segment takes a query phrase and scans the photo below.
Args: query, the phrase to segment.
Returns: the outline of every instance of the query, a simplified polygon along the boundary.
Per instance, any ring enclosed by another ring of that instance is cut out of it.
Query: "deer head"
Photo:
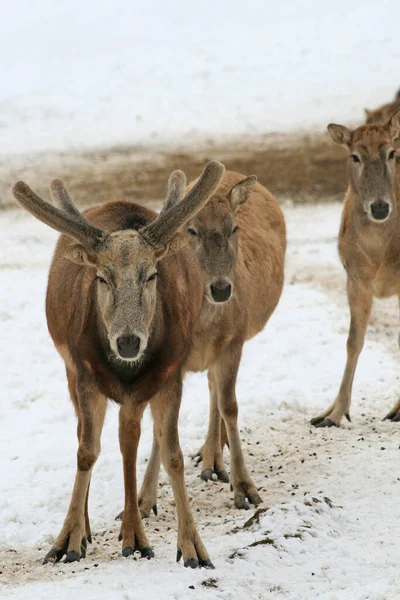
[[[384,223],[389,219],[396,204],[395,197],[396,162],[396,152],[393,146],[393,142],[400,132],[400,109],[397,109],[385,125],[364,125],[352,131],[341,125],[332,124],[328,125],[328,132],[335,142],[347,147],[350,153],[349,162],[349,183],[359,200],[361,206],[370,221],[376,223]]]
[[[133,362],[140,360],[146,349],[151,332],[157,297],[157,263],[165,257],[181,249],[187,240],[187,235],[181,229],[206,203],[218,187],[224,172],[224,166],[217,162],[210,162],[206,166],[197,183],[179,203],[173,201],[184,175],[178,171],[172,173],[169,180],[167,206],[156,220],[137,230],[125,230],[109,233],[97,229],[74,205],[65,186],[58,180],[52,181],[51,190],[57,206],[53,206],[38,196],[23,182],[15,183],[13,193],[20,205],[44,223],[72,239],[64,258],[91,270],[95,281],[97,304],[108,338],[112,358]]]

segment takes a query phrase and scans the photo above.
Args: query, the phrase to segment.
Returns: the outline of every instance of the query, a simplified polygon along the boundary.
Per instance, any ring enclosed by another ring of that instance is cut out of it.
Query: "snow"
[[[40,0],[14,0],[3,10],[0,25],[0,69],[2,76],[0,104],[1,156],[4,162],[16,155],[128,144],[185,145],[222,138],[276,132],[323,131],[329,121],[358,122],[364,118],[363,107],[373,108],[392,99],[399,85],[395,68],[399,61],[398,26],[400,7],[387,0],[377,4],[343,0],[332,2],[309,0],[285,3],[265,0],[218,2],[211,0],[201,2],[173,1],[83,0],[79,2]]]
[[[191,571],[175,563],[176,519],[171,490],[164,472],[160,479],[158,514],[145,522],[157,558],[150,561],[121,558],[116,517],[123,503],[123,480],[117,436],[117,407],[110,405],[102,437],[102,452],[95,469],[91,487],[90,512],[94,538],[86,559],[71,565],[41,565],[41,561],[61,526],[69,502],[76,462],[76,427],[73,409],[68,397],[63,364],[52,345],[45,325],[44,300],[47,272],[57,234],[19,210],[0,213],[0,350],[2,398],[0,405],[1,453],[0,504],[0,596],[2,600],[31,598],[63,600],[82,593],[87,600],[152,598],[171,599],[283,598],[293,600],[384,600],[400,598],[400,584],[398,576],[400,495],[398,424],[380,421],[398,397],[398,306],[394,299],[377,302],[356,375],[352,408],[352,423],[335,430],[312,429],[308,422],[334,399],[344,364],[348,317],[343,270],[335,250],[341,207],[337,204],[296,207],[284,206],[289,238],[285,289],[276,311],[262,334],[246,344],[238,381],[241,432],[247,462],[264,501],[263,510],[249,527],[242,526],[255,512],[234,510],[229,486],[218,482],[203,483],[190,457],[202,444],[207,427],[208,395],[205,373],[186,378],[180,421],[181,444],[186,460],[186,479],[193,511],[202,537],[216,567],[215,571]],[[138,460],[139,482],[143,475],[151,443],[151,419],[146,412]]]

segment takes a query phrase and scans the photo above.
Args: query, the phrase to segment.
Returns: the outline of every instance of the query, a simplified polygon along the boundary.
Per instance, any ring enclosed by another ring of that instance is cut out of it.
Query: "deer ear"
[[[373,113],[373,111],[366,108],[364,110],[366,121],[368,121],[371,117]]]
[[[390,134],[393,140],[397,138],[399,136],[400,132],[400,108],[398,108],[392,115],[386,125],[386,127]]]
[[[349,147],[351,143],[352,134],[350,130],[344,126],[336,124],[329,124],[327,128],[330,135],[333,141],[339,144]]]
[[[64,253],[64,258],[79,265],[90,266],[96,266],[96,255],[90,252],[80,244],[76,243],[77,244],[71,244]]]
[[[238,183],[231,189],[230,196],[230,202],[233,212],[236,212],[242,204],[246,202],[250,196],[257,181],[257,177],[254,175],[252,175],[243,180]]]
[[[156,251],[156,258],[159,260],[165,257],[165,256],[174,254],[183,248],[188,242],[188,234],[183,231],[178,231],[174,236],[171,241],[167,245],[167,246]]]

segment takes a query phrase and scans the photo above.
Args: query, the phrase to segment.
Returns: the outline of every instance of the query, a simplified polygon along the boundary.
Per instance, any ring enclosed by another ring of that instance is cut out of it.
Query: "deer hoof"
[[[228,474],[227,471],[224,470],[216,473],[219,480],[225,483],[229,483],[230,479]]]
[[[212,479],[213,474],[213,470],[210,468],[206,468],[208,469],[203,470],[201,474],[201,479],[206,482]]]
[[[320,421],[314,425],[319,428],[326,427],[339,427],[339,424],[338,424],[334,421],[328,417],[327,417]]]

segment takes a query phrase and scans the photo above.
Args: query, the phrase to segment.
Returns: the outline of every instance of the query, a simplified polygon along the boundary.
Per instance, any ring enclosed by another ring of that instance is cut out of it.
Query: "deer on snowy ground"
[[[259,504],[261,499],[245,465],[238,427],[238,408],[235,391],[243,344],[263,329],[278,303],[283,286],[286,237],[284,217],[275,199],[266,188],[256,182],[256,176],[247,177],[233,172],[226,172],[220,186],[206,206],[186,223],[186,229],[193,249],[202,268],[204,283],[204,300],[185,370],[190,371],[207,371],[210,394],[210,408],[209,425],[206,440],[199,453],[202,464],[202,478],[207,481],[215,473],[220,480],[229,482],[222,452],[227,436],[231,457],[230,468],[235,507],[248,509],[248,503]],[[152,508],[156,512],[160,452],[156,424],[152,451],[139,497],[142,516],[149,516]],[[188,192],[199,183],[193,182],[188,188]],[[178,196],[174,196],[174,201],[179,202]]]
[[[46,302],[48,328],[57,349],[65,362],[70,393],[78,418],[78,436],[77,471],[69,509],[61,531],[43,562],[58,561],[66,554],[66,562],[75,562],[86,555],[86,542],[91,537],[88,513],[88,500],[91,472],[100,452],[100,439],[108,398],[121,404],[119,416],[119,437],[124,470],[125,504],[120,536],[124,557],[139,551],[143,557],[153,556],[139,513],[136,482],[136,461],[142,415],[146,405],[150,404],[160,445],[163,464],[170,478],[175,498],[178,520],[178,557],[183,556],[185,567],[213,566],[198,533],[191,512],[184,482],[183,463],[177,428],[182,389],[182,378],[203,301],[203,276],[194,251],[187,245],[187,233],[180,230],[202,208],[218,187],[225,169],[219,162],[210,162],[196,184],[181,201],[183,173],[177,170],[170,176],[167,208],[159,215],[134,203],[123,201],[110,202],[90,209],[83,214],[76,209],[62,183],[57,180],[51,185],[57,208],[39,197],[22,181],[14,186],[13,193],[20,204],[37,218],[63,234],[59,239],[50,270]],[[177,193],[181,202],[173,201]]]
[[[352,131],[341,125],[329,124],[328,130],[334,142],[347,146],[350,153],[348,170],[349,180],[339,234],[339,253],[347,274],[347,293],[351,317],[347,346],[347,362],[337,398],[325,412],[310,422],[318,427],[338,426],[344,414],[350,422],[349,413],[353,380],[359,356],[363,347],[366,330],[374,297],[383,298],[395,295],[400,296],[400,166],[397,162],[393,142],[400,132],[400,108],[392,116],[385,125],[364,125]],[[385,418],[400,422],[400,399]]]

